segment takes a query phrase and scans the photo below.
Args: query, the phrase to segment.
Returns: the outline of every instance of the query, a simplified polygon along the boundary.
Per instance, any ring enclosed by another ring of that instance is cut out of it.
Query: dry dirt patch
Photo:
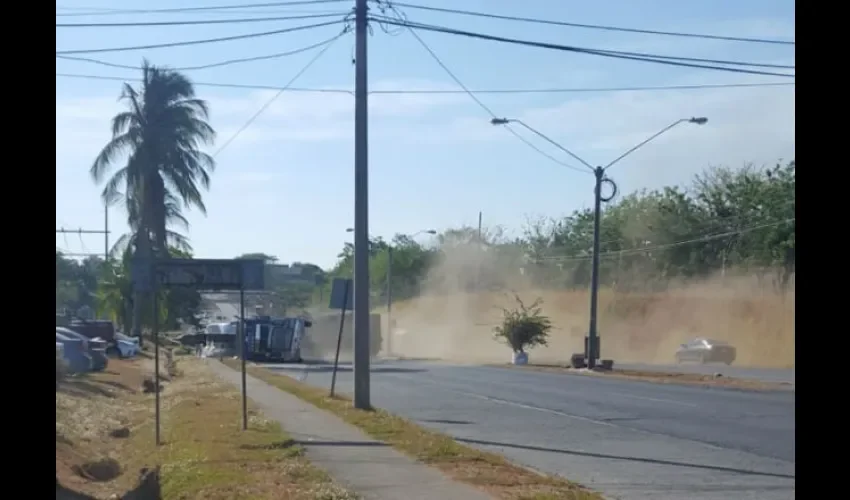
[[[294,395],[320,408],[330,411],[349,423],[358,427],[377,440],[383,441],[417,460],[437,468],[455,480],[469,484],[483,490],[496,498],[508,500],[601,500],[601,496],[586,489],[582,486],[562,479],[537,473],[525,468],[512,464],[499,455],[480,451],[460,444],[448,436],[422,427],[380,409],[366,411],[355,409],[348,398],[342,397],[329,398],[325,390],[309,386],[284,375],[277,375],[256,366],[249,366],[248,370],[251,375]],[[225,359],[223,363],[236,370],[240,369],[239,360]]]
[[[200,359],[179,357],[179,375],[169,380],[165,373],[161,396],[163,445],[157,448],[154,442],[154,394],[142,391],[144,381],[152,372],[152,361],[141,358],[134,360],[112,360],[107,371],[67,380],[56,394],[57,416],[56,435],[57,457],[57,478],[64,488],[57,498],[214,499],[349,499],[357,497],[334,484],[324,472],[310,465],[302,455],[302,450],[277,426],[251,407],[248,431],[241,431],[241,405],[238,393],[216,378]],[[139,479],[141,471],[147,471],[144,482]]]

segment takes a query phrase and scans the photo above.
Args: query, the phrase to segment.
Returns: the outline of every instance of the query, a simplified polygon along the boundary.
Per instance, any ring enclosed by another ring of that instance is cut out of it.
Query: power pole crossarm
[[[57,234],[109,234],[110,231],[103,229],[99,230],[77,229],[68,229],[60,228],[55,230]]]

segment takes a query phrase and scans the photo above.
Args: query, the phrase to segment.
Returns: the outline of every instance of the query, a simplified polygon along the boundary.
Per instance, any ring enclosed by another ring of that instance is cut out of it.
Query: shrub
[[[517,294],[513,294],[518,307],[513,309],[502,308],[503,316],[501,324],[494,328],[494,337],[510,346],[515,353],[524,353],[528,349],[541,345],[546,346],[549,332],[552,328],[551,320],[543,314],[542,309],[543,302],[541,298],[536,299],[530,306],[526,306]]]

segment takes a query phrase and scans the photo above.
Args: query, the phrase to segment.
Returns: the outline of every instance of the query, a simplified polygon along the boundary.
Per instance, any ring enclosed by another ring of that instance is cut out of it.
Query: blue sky
[[[592,176],[563,167],[542,156],[502,129],[488,125],[489,116],[466,95],[373,95],[370,99],[370,233],[382,236],[475,224],[480,210],[486,226],[500,225],[518,235],[528,217],[561,216],[591,203]],[[197,257],[222,258],[259,251],[276,255],[283,261],[307,261],[331,267],[353,221],[353,98],[345,94],[285,92],[219,155],[211,190],[206,196],[208,217],[190,212],[190,236]],[[480,94],[479,98],[499,115],[520,118],[594,164],[603,164],[680,117],[708,116],[707,126],[680,126],[629,157],[610,171],[623,192],[689,182],[695,173],[711,165],[769,164],[795,156],[795,93],[794,86],[754,88],[504,95]],[[584,88],[794,81],[789,79],[664,66],[513,46],[421,31],[420,36],[468,88]],[[554,0],[409,0],[417,4],[586,23],[750,37],[794,39],[794,1],[770,0],[687,2],[668,0],[608,0],[597,2]],[[56,77],[56,227],[96,229],[104,225],[100,191],[87,174],[92,160],[109,138],[110,119],[119,109],[121,82],[61,77]],[[688,39],[536,25],[406,10],[409,20],[551,43],[682,56],[794,64],[794,47]],[[201,82],[283,86],[314,56],[315,50],[294,56],[188,72],[213,110],[211,121],[222,145],[276,92],[201,86]],[[84,55],[113,63],[138,66],[144,56],[154,64],[182,67],[292,50],[332,37],[341,28],[330,26],[310,31],[229,42],[152,50]],[[368,41],[371,89],[455,89],[459,88],[408,32],[390,36],[377,28]],[[310,20],[206,26],[56,29],[56,50],[126,46],[226,36],[314,23]],[[119,22],[271,16],[342,12],[352,7],[354,1],[325,5],[277,7],[171,15],[118,15],[56,18],[64,22]],[[293,86],[350,89],[353,85],[353,34],[339,39]],[[256,3],[252,0],[108,2],[66,0],[57,4],[57,12],[79,12],[79,8],[147,9]],[[57,59],[56,72],[134,78],[134,71]],[[104,246],[100,235],[57,237],[56,246],[70,252],[99,252]],[[126,231],[125,215],[119,207],[111,209],[112,240]],[[571,164],[577,163],[526,133],[539,147]]]

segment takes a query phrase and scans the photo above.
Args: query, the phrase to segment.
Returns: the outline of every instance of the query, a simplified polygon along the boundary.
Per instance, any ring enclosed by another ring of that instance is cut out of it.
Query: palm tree
[[[144,60],[142,66],[142,82],[138,89],[125,83],[120,98],[128,108],[112,118],[112,137],[94,161],[90,171],[95,182],[100,183],[111,173],[101,195],[107,203],[123,198],[130,227],[135,235],[131,238],[133,254],[145,257],[163,256],[168,253],[169,234],[168,223],[182,218],[180,208],[195,208],[206,214],[200,187],[208,190],[215,164],[213,158],[199,149],[203,145],[212,145],[216,133],[207,122],[209,115],[207,103],[196,97],[192,82],[181,73],[170,69],[157,67]],[[136,291],[133,315],[133,334],[141,337],[141,298]],[[117,163],[124,165],[115,170]]]

